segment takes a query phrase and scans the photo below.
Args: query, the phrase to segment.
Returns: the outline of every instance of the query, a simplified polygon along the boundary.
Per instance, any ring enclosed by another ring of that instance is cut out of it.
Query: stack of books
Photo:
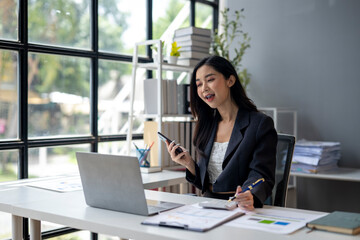
[[[176,41],[178,46],[181,46],[180,52],[180,56],[177,62],[179,65],[194,66],[203,58],[209,56],[209,51],[211,43],[211,30],[202,28],[192,27],[186,27],[188,28],[183,28],[175,30],[174,37],[173,41]]]
[[[291,168],[291,172],[319,173],[317,172],[332,170],[337,168],[337,165],[341,155],[340,151],[341,147],[339,142],[308,141],[304,140],[296,141]]]
[[[166,79],[162,79],[162,107],[163,111],[162,114],[191,114],[190,105],[190,84],[177,84],[176,80]],[[158,83],[157,79],[144,79],[144,114],[158,114],[158,106],[157,101],[158,95],[157,91],[158,91],[157,85]]]

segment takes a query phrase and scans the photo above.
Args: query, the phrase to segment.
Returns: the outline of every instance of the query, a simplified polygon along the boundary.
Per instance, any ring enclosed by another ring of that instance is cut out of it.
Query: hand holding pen
[[[250,190],[257,186],[266,180],[263,179],[265,178],[260,178],[262,179],[259,179],[244,189],[241,188],[241,186],[238,186],[236,192],[234,196],[229,199],[229,201],[236,201],[238,202],[238,206],[244,209],[245,210],[253,210],[254,208],[254,201],[253,196]]]

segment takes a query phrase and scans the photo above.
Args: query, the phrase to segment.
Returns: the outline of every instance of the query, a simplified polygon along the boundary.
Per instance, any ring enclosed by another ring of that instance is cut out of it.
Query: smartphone
[[[170,139],[161,133],[159,132],[157,132],[159,137],[160,137],[160,139],[166,143],[166,141],[169,143],[171,143],[173,140]],[[175,151],[176,155],[181,153],[184,151],[179,147],[177,147]]]
[[[225,210],[231,210],[236,208],[237,206],[237,202],[232,201],[230,202],[222,200],[214,200],[210,201],[200,202],[199,205],[200,206],[204,208],[218,209]]]

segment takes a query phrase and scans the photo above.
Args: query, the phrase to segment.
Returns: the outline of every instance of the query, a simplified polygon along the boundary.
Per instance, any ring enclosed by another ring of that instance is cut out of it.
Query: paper
[[[76,177],[72,178],[60,179],[35,182],[27,184],[27,186],[35,187],[59,192],[66,192],[82,190],[82,186],[81,182],[80,177]]]
[[[300,140],[296,142],[293,155],[291,169],[292,172],[296,172],[315,173],[328,170],[336,169],[339,160],[341,156],[341,146],[339,142],[309,141],[304,140]]]
[[[238,208],[231,211],[225,210],[206,209],[201,207],[197,204],[187,205],[168,211],[159,214],[148,218],[142,222],[144,224],[162,226],[180,228],[188,230],[197,231],[206,231],[219,225],[227,221],[242,215],[244,214],[242,210]]]
[[[307,222],[308,222],[326,215],[326,213],[322,214],[300,213],[296,211],[292,211],[279,209],[263,208],[258,208],[251,212],[247,212],[246,215],[236,219],[230,222],[226,223],[227,226],[252,229],[261,230],[268,232],[282,234],[289,234],[305,226]]]

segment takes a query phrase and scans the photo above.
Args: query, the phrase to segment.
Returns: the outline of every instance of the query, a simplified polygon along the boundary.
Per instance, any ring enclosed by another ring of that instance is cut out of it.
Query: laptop
[[[84,152],[76,152],[76,156],[85,198],[86,204],[92,207],[147,216],[182,206],[183,204],[150,200],[146,200],[139,164],[137,157],[130,156],[114,155]]]

